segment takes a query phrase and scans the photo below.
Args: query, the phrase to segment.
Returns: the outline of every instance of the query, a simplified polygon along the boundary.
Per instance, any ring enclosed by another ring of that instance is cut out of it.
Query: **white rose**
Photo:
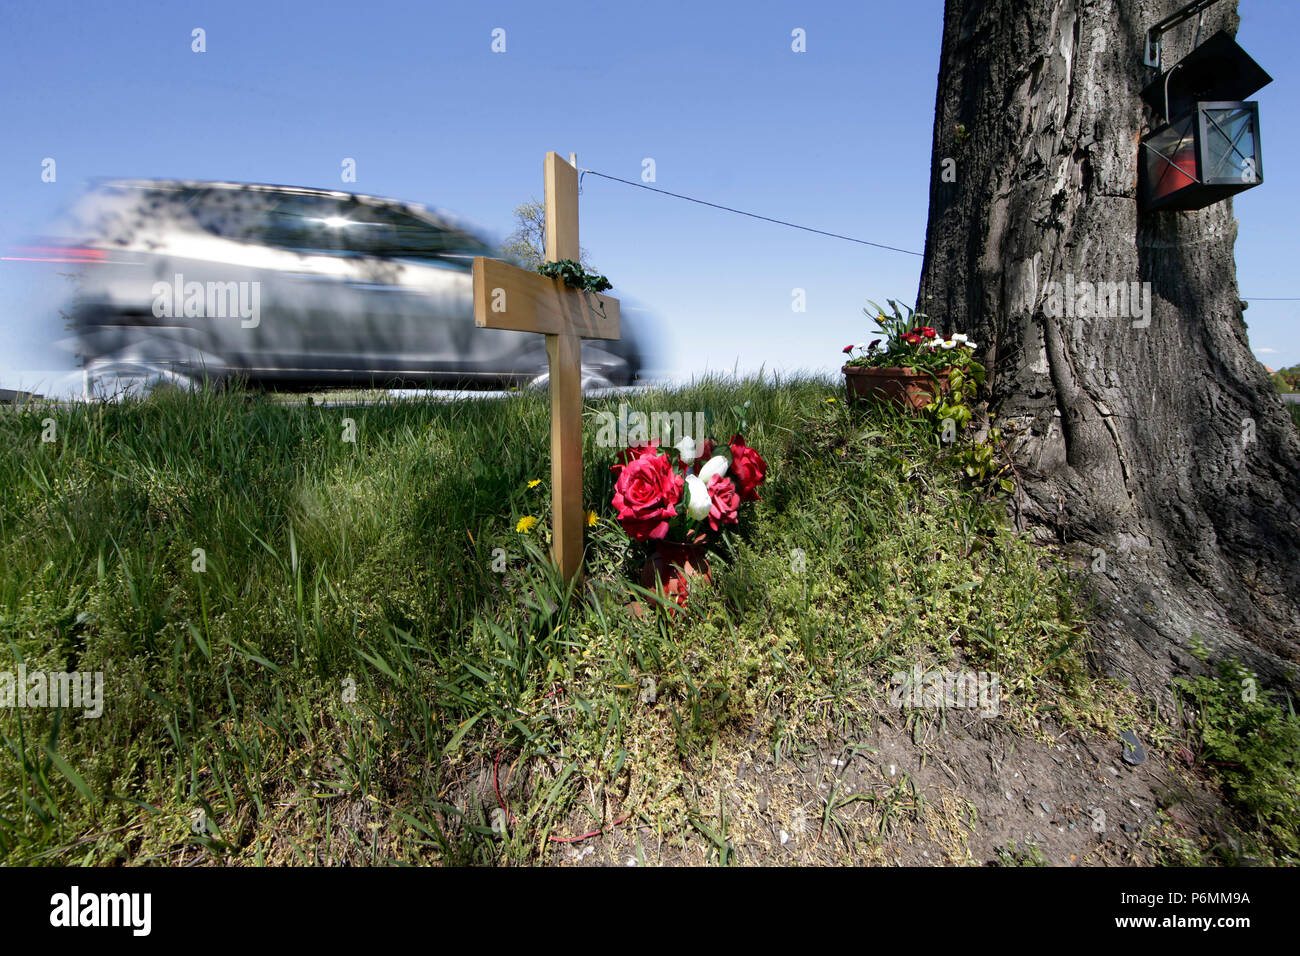
[[[690,436],[685,436],[675,446],[683,463],[691,464],[698,456],[698,451],[694,439]]]
[[[699,474],[699,479],[703,482],[706,487],[713,476],[725,476],[729,467],[729,461],[724,457],[719,455],[713,457],[704,465]]]
[[[692,475],[686,477],[686,484],[688,495],[687,513],[693,519],[699,521],[706,517],[711,509],[711,499],[707,491],[706,484],[699,476]]]

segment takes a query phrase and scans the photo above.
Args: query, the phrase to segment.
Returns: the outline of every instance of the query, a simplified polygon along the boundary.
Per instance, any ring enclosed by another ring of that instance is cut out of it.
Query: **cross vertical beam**
[[[545,251],[547,260],[552,262],[567,259],[577,261],[580,257],[578,217],[578,181],[576,168],[565,161],[555,151],[546,153],[544,164],[545,202]]]
[[[581,359],[580,338],[572,333],[545,335],[550,371],[551,424],[551,453],[553,558],[565,581],[571,581],[579,572],[582,564],[585,511],[583,499]]]
[[[560,279],[545,277],[492,258],[475,257],[472,268],[474,320],[477,327],[543,333],[548,357],[551,416],[552,558],[566,581],[573,582],[581,573],[585,516],[582,481],[582,434],[581,339],[617,340],[620,336],[619,300],[600,294],[567,288]],[[544,161],[546,209],[545,255],[548,261],[579,260],[577,168],[550,151]]]
[[[585,516],[582,498],[583,479],[581,421],[581,340],[573,330],[545,335],[548,359],[551,408],[552,547],[553,558],[566,582],[573,580],[581,570]],[[546,223],[545,245],[547,261],[578,260],[580,255],[577,169],[551,150],[544,160]]]

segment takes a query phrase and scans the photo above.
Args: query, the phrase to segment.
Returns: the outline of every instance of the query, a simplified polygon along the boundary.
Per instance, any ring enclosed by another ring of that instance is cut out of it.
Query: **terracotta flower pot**
[[[661,587],[663,591],[681,607],[686,607],[691,578],[698,578],[713,583],[704,545],[689,545],[666,542],[658,542],[642,569],[641,586],[651,590]]]
[[[889,401],[905,409],[920,410],[949,391],[948,370],[932,372],[904,367],[863,367],[846,365],[842,369],[846,379],[847,398],[850,402],[865,401]]]

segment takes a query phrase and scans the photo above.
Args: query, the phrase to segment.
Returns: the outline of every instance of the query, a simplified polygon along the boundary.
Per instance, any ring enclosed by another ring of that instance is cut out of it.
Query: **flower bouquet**
[[[665,592],[684,607],[688,591],[687,578],[696,574],[712,581],[705,552],[725,527],[739,524],[739,509],[744,502],[760,500],[756,489],[765,481],[768,466],[761,455],[735,434],[723,454],[715,454],[716,444],[712,439],[697,443],[692,437],[683,437],[672,449],[661,449],[657,440],[624,449],[611,469],[616,478],[612,503],[617,521],[633,540],[649,545],[650,554],[642,573],[642,585],[650,589],[661,581]]]
[[[966,379],[983,379],[984,368],[972,359],[977,344],[960,332],[942,338],[933,327],[923,324],[928,317],[904,305],[905,314],[894,300],[888,300],[890,312],[869,301],[882,337],[869,342],[846,346],[842,351],[849,356],[843,367],[849,400],[886,398],[905,408],[921,410],[949,392],[951,374],[957,370]]]

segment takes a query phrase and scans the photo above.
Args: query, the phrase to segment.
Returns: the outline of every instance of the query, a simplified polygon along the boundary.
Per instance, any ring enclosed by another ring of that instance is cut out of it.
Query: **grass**
[[[1193,713],[1191,743],[1211,771],[1236,816],[1238,825],[1233,840],[1213,849],[1231,863],[1267,861],[1293,864],[1300,859],[1300,720],[1290,699],[1283,706],[1257,687],[1257,679],[1237,661],[1231,658],[1219,661],[1208,673],[1177,681],[1180,694]],[[1203,649],[1198,654],[1203,660],[1209,656]]]
[[[286,406],[257,395],[165,392],[117,405],[10,409],[0,421],[0,670],[104,672],[104,715],[57,709],[0,708],[0,860],[10,863],[528,863],[546,860],[562,840],[616,824],[707,844],[714,863],[732,860],[727,807],[699,797],[691,782],[748,741],[782,758],[829,728],[869,725],[889,695],[889,674],[912,667],[964,666],[1000,675],[1005,722],[1028,735],[1047,717],[1058,726],[1114,728],[1114,700],[1084,668],[1085,621],[1066,567],[1007,527],[1004,504],[963,488],[927,424],[894,415],[849,410],[821,380],[703,384],[626,399],[635,410],[709,411],[721,439],[747,421],[746,438],[771,464],[762,499],[712,561],[715,584],[694,589],[687,613],[628,614],[642,557],[610,517],[612,449],[594,447],[595,422],[584,429],[586,502],[600,517],[589,533],[586,584],[568,591],[543,559],[545,523],[533,535],[515,533],[520,516],[546,517],[548,413],[544,395],[445,404],[403,399],[369,407]],[[837,797],[812,814],[834,828]],[[619,398],[588,402],[586,415],[617,408]]]

